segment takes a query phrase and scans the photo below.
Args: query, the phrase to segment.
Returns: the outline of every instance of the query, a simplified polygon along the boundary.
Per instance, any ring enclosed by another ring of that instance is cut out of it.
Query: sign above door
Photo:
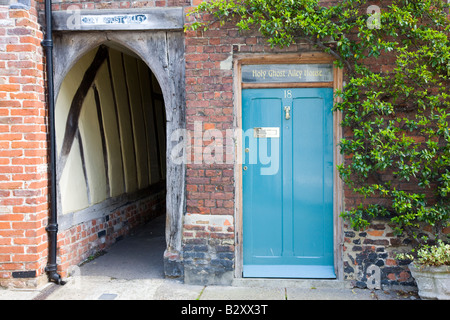
[[[182,30],[184,25],[184,13],[183,8],[179,7],[150,8],[128,9],[96,10],[82,10],[76,5],[71,5],[64,11],[54,11],[52,14],[53,22],[53,30],[58,31],[91,31],[114,30]]]
[[[261,65],[243,65],[241,69],[243,83],[288,83],[311,82],[333,82],[333,68],[331,64],[275,64],[271,65],[263,64]]]

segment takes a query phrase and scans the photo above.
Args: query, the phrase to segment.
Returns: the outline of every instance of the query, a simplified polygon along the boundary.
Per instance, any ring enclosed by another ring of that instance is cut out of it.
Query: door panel
[[[333,157],[332,147],[333,137],[331,107],[326,108],[326,102],[333,98],[325,96],[321,98],[316,97],[298,98],[293,101],[295,115],[293,115],[294,123],[293,134],[294,138],[293,169],[293,182],[294,210],[293,219],[294,229],[298,232],[294,232],[294,255],[299,256],[305,256],[318,258],[326,256],[327,252],[333,251],[326,245],[333,242],[327,238],[332,237],[332,221],[333,201],[332,197]]]
[[[246,183],[244,193],[249,196],[248,201],[244,202],[245,210],[255,214],[247,216],[247,224],[254,226],[248,229],[249,234],[247,238],[247,243],[252,249],[252,256],[246,258],[270,257],[281,256],[282,244],[282,222],[280,218],[282,214],[282,207],[279,205],[281,201],[282,177],[279,170],[273,174],[263,174],[271,171],[270,168],[271,164],[268,160],[271,153],[265,151],[273,150],[274,154],[279,154],[281,145],[271,139],[266,139],[261,143],[262,140],[254,137],[254,126],[247,126],[249,130],[244,130],[244,135],[243,139],[248,152],[244,149],[243,156],[245,157],[246,175],[252,177],[253,183]],[[253,97],[249,106],[254,111],[250,112],[246,122],[250,123],[257,123],[259,127],[280,127],[281,123],[281,99],[266,97]]]
[[[243,149],[243,231],[244,277],[300,277],[334,278],[333,253],[333,124],[331,111],[333,98],[332,89],[322,88],[318,89],[244,89],[242,95]],[[254,134],[254,128],[279,129],[279,135],[271,137],[258,136]],[[290,109],[288,116],[285,111],[286,106]]]

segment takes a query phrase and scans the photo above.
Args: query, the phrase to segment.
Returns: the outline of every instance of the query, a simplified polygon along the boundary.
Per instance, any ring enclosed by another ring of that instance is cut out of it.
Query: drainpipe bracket
[[[58,232],[58,224],[48,224],[45,228],[46,231],[49,232],[56,232],[54,233]]]
[[[43,39],[45,40],[41,41],[41,45],[44,47],[51,48],[53,47],[53,40],[51,39]]]
[[[45,271],[50,273],[51,272],[55,272],[57,269],[57,265],[55,264],[49,264],[45,267]]]

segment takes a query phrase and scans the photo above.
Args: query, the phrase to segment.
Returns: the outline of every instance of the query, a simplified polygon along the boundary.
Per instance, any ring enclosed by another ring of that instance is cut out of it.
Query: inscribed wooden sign
[[[242,74],[242,82],[247,83],[285,83],[308,82],[329,82],[333,81],[333,70],[332,65],[328,64],[279,64],[269,65],[263,64],[265,65],[243,65],[241,70]]]

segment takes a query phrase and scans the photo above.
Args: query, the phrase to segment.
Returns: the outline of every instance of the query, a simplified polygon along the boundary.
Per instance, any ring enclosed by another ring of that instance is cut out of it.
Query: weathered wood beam
[[[130,129],[133,143],[131,145],[133,150],[133,154],[135,163],[134,165],[135,169],[135,175],[137,179],[139,179],[138,164],[138,158],[136,145],[135,122],[136,121],[133,117],[131,98],[130,93],[130,89],[128,81],[127,70],[125,63],[124,55],[125,54],[121,53],[121,60],[124,77],[124,83],[125,83],[127,99],[126,100],[128,104],[128,108],[130,123]],[[137,188],[139,185],[139,180],[137,180]]]
[[[122,167],[123,183],[122,187],[123,187],[122,191],[126,193],[125,170],[125,164],[123,150],[121,140],[122,142],[122,134],[119,121],[119,114],[115,88],[113,78],[112,80],[111,60],[109,55],[108,54],[107,61],[108,71],[110,86],[111,86],[112,94],[114,105],[114,110],[115,114],[116,122],[115,124],[117,129],[119,142],[119,150],[121,158]]]
[[[89,206],[91,204],[91,200],[89,182],[86,166],[86,161],[84,152],[83,141],[79,130],[77,130],[76,137],[78,141],[80,155],[82,167],[83,175],[85,180],[86,190],[88,202]]]
[[[109,173],[109,169],[107,149],[106,139],[104,126],[103,121],[103,117],[102,112],[101,103],[98,90],[94,83],[93,88],[95,101],[99,126],[100,134],[102,145],[102,151],[103,155],[105,172],[106,184],[106,195],[108,199],[111,195],[110,191],[111,187],[110,186]]]
[[[108,54],[108,48],[105,46],[100,46],[91,64],[84,74],[82,81],[73,98],[72,101],[67,118],[61,152],[59,156],[57,168],[59,173],[62,173],[68,156],[73,144],[74,139],[78,128],[79,119],[83,103],[86,96],[93,83],[98,71],[103,63],[106,59]],[[61,174],[57,174],[58,180],[61,176]]]
[[[160,8],[146,8],[130,9],[108,10],[85,10],[77,9],[77,5],[73,5],[66,10],[53,12],[52,16],[53,20],[53,30],[60,31],[76,31],[99,30],[183,30],[184,25],[184,11],[182,7]]]

